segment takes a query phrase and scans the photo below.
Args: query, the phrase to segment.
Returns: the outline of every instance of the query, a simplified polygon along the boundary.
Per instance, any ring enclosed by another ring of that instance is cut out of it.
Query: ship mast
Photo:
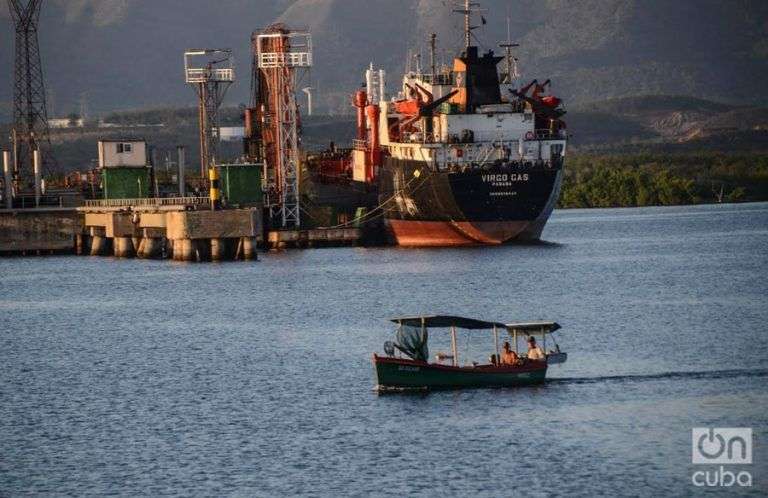
[[[510,23],[510,19],[507,15],[507,39],[505,43],[498,44],[500,47],[505,49],[506,69],[506,74],[503,83],[511,84],[513,79],[512,69],[513,63],[512,48],[519,47],[519,44],[515,43],[512,43],[511,38]]]
[[[472,7],[476,7],[480,4],[473,2],[469,0],[464,0],[463,4],[463,8],[459,9],[454,9],[453,12],[463,14],[464,18],[464,28],[465,48],[469,48],[471,45],[471,31],[475,28],[471,24],[471,19]]]
[[[470,0],[465,0],[464,7],[464,20],[465,42],[465,47],[468,48],[471,44],[471,29],[470,23],[471,19]]]
[[[432,33],[430,36],[430,66],[432,82],[434,84],[436,76],[436,34]]]

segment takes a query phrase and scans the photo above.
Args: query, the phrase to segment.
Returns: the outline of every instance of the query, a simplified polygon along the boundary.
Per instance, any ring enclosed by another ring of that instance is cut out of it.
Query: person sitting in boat
[[[546,359],[546,356],[543,350],[538,346],[534,337],[530,336],[528,339],[528,346],[527,359],[535,361],[542,361]]]
[[[502,364],[507,365],[515,365],[519,362],[519,358],[516,352],[511,349],[509,342],[504,342],[503,347],[503,351],[501,355]]]

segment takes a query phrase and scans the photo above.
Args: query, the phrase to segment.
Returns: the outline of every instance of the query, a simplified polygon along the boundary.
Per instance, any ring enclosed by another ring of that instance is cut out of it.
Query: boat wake
[[[664,373],[640,375],[622,375],[610,376],[559,378],[553,378],[547,379],[547,383],[587,384],[605,382],[622,382],[645,381],[676,379],[726,379],[746,377],[755,378],[764,377],[768,377],[768,369],[757,369],[753,370],[735,369],[729,369],[727,370],[702,371],[664,372]]]

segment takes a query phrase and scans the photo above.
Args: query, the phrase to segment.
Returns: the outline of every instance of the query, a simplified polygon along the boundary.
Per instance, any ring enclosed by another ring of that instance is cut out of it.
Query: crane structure
[[[220,132],[218,118],[218,112],[226,92],[235,79],[234,60],[231,49],[189,49],[184,53],[185,75],[185,82],[194,87],[198,97],[199,139],[200,143],[200,170],[201,178],[206,178],[208,169],[212,167],[218,159],[218,152],[220,141]]]
[[[37,168],[37,176],[42,175],[40,168],[53,162],[51,150],[46,104],[46,96],[38,38],[38,29],[42,0],[7,0],[15,32],[14,93],[13,116],[13,124],[10,137],[13,149],[13,181],[18,189],[23,189],[29,184]],[[35,168],[34,164],[35,151],[39,151],[40,164]]]
[[[254,33],[252,37],[254,60],[254,80],[251,106],[255,108],[260,130],[261,147],[265,164],[266,200],[272,224],[280,228],[296,228],[300,226],[301,219],[300,190],[299,115],[296,96],[297,80],[312,67],[312,41],[309,31],[291,30],[283,24],[273,24],[262,31]]]

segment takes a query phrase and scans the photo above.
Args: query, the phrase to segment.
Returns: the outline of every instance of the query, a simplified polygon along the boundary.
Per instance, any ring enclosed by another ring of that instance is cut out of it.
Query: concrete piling
[[[90,254],[92,256],[98,256],[102,255],[105,251],[106,245],[106,241],[105,237],[97,235],[93,235],[92,240]]]
[[[256,250],[257,242],[255,237],[242,237],[242,252],[243,260],[250,261],[258,258]]]
[[[158,238],[150,238],[146,237],[143,238],[140,250],[138,254],[139,257],[149,259],[155,259],[161,257],[162,249],[162,239]]]
[[[193,242],[195,250],[196,261],[198,262],[211,261],[211,239],[194,239]]]
[[[105,234],[105,229],[102,227],[90,227],[90,235],[91,241],[89,254],[92,256],[98,256],[102,255],[106,253],[107,245],[107,240]]]
[[[211,261],[222,261],[225,257],[226,242],[225,239],[213,238],[210,240],[211,248]]]
[[[10,151],[3,151],[2,155],[3,157],[4,186],[4,191],[5,209],[13,209],[13,183]]]
[[[135,253],[132,238],[128,237],[114,237],[113,243],[114,245],[114,256],[120,258],[129,258],[134,257]]]
[[[196,255],[194,249],[194,245],[192,239],[185,238],[187,239],[179,239],[175,240],[173,245],[174,249],[173,254],[173,259],[177,261],[196,261]]]
[[[185,187],[185,172],[186,168],[185,159],[185,147],[181,145],[177,146],[178,164],[178,185],[180,198],[186,196]]]
[[[34,186],[35,196],[35,206],[39,208],[42,194],[42,161],[40,151],[39,149],[35,149],[33,153]]]

